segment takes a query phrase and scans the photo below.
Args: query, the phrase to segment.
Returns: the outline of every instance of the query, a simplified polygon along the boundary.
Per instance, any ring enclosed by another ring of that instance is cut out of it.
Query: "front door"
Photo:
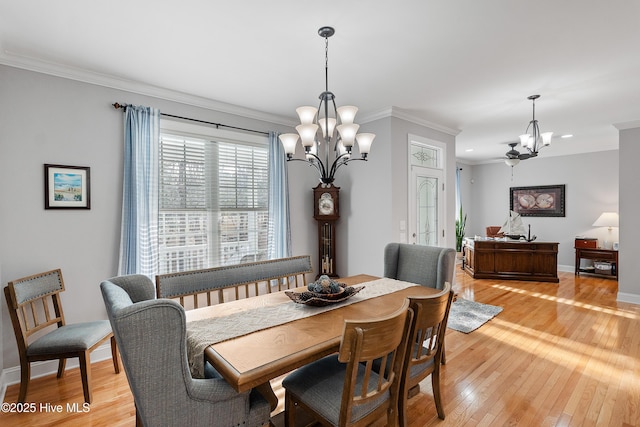
[[[428,140],[420,141],[415,137],[409,141],[410,145],[409,210],[409,228],[410,243],[431,246],[440,246],[444,241],[444,194],[445,188],[444,183],[443,156],[444,148],[437,142]]]

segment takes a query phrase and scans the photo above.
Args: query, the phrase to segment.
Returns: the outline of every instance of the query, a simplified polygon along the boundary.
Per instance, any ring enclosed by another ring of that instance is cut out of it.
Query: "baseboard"
[[[4,402],[4,397],[6,392],[7,386],[7,385],[5,381],[6,374],[5,376],[4,371],[3,371],[1,372],[0,373],[0,402]]]
[[[0,401],[3,403],[7,387],[20,382],[20,366],[14,366],[3,370],[0,374]],[[58,360],[31,362],[31,377],[32,379],[57,373],[58,365]],[[110,339],[107,342],[96,349],[91,354],[91,363],[111,359],[112,355],[111,350]],[[71,359],[67,359],[66,370],[74,369],[79,367],[79,361],[77,357]]]
[[[558,265],[557,268],[558,271],[563,272],[573,272],[575,271],[575,267],[572,265]]]
[[[617,301],[622,302],[630,303],[638,305],[640,305],[640,295],[636,294],[624,293],[618,292],[617,297]]]

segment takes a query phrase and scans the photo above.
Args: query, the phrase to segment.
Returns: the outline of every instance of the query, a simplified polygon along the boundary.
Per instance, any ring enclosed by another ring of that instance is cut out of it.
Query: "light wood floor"
[[[447,362],[442,371],[442,389],[446,418],[443,422],[437,418],[429,378],[421,384],[421,393],[409,400],[410,426],[640,426],[640,306],[616,302],[617,281],[583,276],[577,278],[571,273],[560,273],[561,284],[510,281],[474,280],[457,269],[455,289],[459,297],[504,307],[503,312],[479,329],[469,334],[447,330]],[[64,406],[62,413],[0,414],[0,424],[4,426],[106,426],[135,425],[134,406],[124,373],[115,376],[110,360],[93,364],[94,402],[87,413],[68,413],[66,403],[77,403],[82,407],[82,390],[77,369],[70,371],[64,379],[56,380],[54,376],[33,380],[27,401]],[[8,387],[5,402],[16,402],[18,385]]]

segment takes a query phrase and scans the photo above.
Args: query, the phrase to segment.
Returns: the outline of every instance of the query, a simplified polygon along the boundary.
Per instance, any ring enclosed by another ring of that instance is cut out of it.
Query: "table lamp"
[[[609,233],[609,238],[611,238],[612,232],[612,227],[619,227],[619,217],[618,213],[614,212],[603,212],[597,219],[592,226],[597,227],[608,227]],[[604,245],[605,249],[611,249],[611,245],[610,241],[605,240]]]

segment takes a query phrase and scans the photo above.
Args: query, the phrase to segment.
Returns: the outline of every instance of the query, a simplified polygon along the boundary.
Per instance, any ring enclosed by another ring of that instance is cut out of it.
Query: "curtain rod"
[[[211,125],[216,126],[216,128],[223,127],[249,132],[260,134],[268,136],[270,134],[267,132],[261,131],[232,126],[219,123],[217,123],[196,119],[173,115],[160,112],[161,116],[169,117]],[[126,108],[129,104],[121,104],[117,102],[112,104],[115,109],[122,109]]]

